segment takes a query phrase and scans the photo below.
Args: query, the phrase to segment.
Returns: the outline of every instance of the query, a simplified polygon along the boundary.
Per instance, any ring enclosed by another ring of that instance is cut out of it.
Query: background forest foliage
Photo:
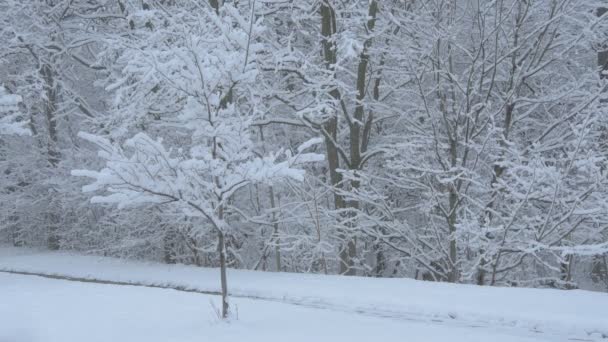
[[[0,228],[0,240],[16,246],[32,246],[211,267],[224,263],[233,268],[386,277],[400,277],[487,285],[608,289],[608,117],[604,69],[608,67],[608,4],[599,0],[346,0],[55,0],[33,1],[7,0],[0,2]]]

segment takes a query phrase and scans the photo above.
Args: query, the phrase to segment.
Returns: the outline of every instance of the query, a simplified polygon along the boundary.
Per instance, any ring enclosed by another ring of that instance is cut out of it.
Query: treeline
[[[509,286],[608,289],[608,122],[604,68],[608,68],[608,21],[601,1],[549,0],[432,1],[398,0],[231,0],[62,0],[30,1],[7,0],[0,3],[0,240],[19,246],[36,246],[178,263],[263,270],[405,278]]]

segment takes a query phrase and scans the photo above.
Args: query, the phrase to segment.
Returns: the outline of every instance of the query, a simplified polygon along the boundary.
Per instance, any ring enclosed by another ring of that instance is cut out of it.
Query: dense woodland
[[[608,2],[597,0],[41,0],[1,0],[0,11],[0,241],[9,244],[212,267],[384,277],[406,277],[426,280],[505,286],[608,289],[608,84],[603,72],[608,63]]]

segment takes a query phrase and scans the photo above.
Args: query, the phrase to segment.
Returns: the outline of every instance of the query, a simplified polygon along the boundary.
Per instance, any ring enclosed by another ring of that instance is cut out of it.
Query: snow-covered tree
[[[408,215],[384,216],[388,221],[386,240],[402,249],[421,266],[431,279],[452,281],[473,280],[480,284],[495,284],[500,277],[531,262],[539,265],[535,274],[560,268],[562,245],[576,245],[590,242],[575,237],[579,231],[583,237],[597,236],[602,229],[604,201],[592,198],[603,195],[605,155],[593,145],[597,143],[597,129],[603,120],[605,109],[600,104],[604,86],[599,80],[595,64],[589,60],[600,23],[594,15],[594,4],[571,1],[531,2],[511,1],[465,2],[439,1],[419,9],[413,25],[410,17],[402,17],[406,42],[415,39],[417,48],[412,52],[411,75],[413,87],[404,93],[410,104],[404,122],[402,138],[395,138],[394,152],[387,159],[390,173],[384,176],[404,191],[400,197],[412,196]],[[516,275],[501,278],[513,281]]]
[[[97,70],[92,66],[83,65],[99,46],[100,23],[111,25],[112,10],[111,2],[54,0],[50,1],[3,1],[0,5],[0,38],[3,48],[0,52],[0,79],[10,93],[19,95],[22,100],[18,114],[31,133],[31,138],[6,138],[6,161],[1,164],[4,189],[3,198],[9,209],[5,217],[16,217],[20,223],[15,227],[34,245],[45,239],[49,247],[56,249],[62,246],[61,235],[73,228],[65,212],[80,211],[75,217],[86,217],[87,208],[80,205],[81,201],[73,190],[80,187],[68,176],[75,163],[90,162],[87,151],[79,150],[76,132],[86,125],[86,121],[96,115],[95,109],[103,100],[103,91],[93,85]]]
[[[388,276],[494,285],[570,287],[608,279],[606,244],[608,240],[606,73],[608,18],[605,0],[378,1],[358,0],[239,1],[235,0],[61,0],[27,1],[0,1],[0,212],[0,238],[17,245],[35,245],[202,266],[369,276]],[[110,202],[118,205],[91,203],[81,188],[88,179],[67,177],[72,169],[95,180],[85,189],[95,191],[94,202]]]
[[[102,191],[106,193],[92,198],[93,203],[117,203],[119,208],[145,203],[170,204],[187,216],[202,219],[197,228],[198,234],[211,230],[217,235],[217,249],[220,262],[222,293],[222,317],[226,318],[228,314],[226,267],[226,236],[231,230],[230,217],[241,212],[234,199],[247,186],[253,183],[271,184],[286,179],[303,180],[304,172],[297,164],[320,160],[318,155],[303,152],[310,144],[305,145],[293,156],[289,150],[280,150],[263,155],[255,154],[252,124],[258,113],[258,97],[255,87],[258,76],[258,55],[261,48],[256,41],[263,28],[239,13],[237,8],[226,6],[217,12],[192,1],[192,7],[177,8],[168,14],[155,9],[144,10],[132,16],[136,28],[141,25],[143,39],[138,46],[127,47],[119,60],[124,63],[121,74],[112,87],[117,89],[117,105],[111,119],[127,131],[133,131],[142,123],[150,126],[123,142],[83,133],[81,137],[101,148],[100,157],[107,163],[101,171],[73,171],[74,175],[94,178],[95,182],[85,187],[84,191]],[[150,137],[152,129],[162,129],[161,134],[165,139]],[[147,121],[150,114],[156,117],[157,123]],[[156,27],[154,31],[146,32],[149,25]]]

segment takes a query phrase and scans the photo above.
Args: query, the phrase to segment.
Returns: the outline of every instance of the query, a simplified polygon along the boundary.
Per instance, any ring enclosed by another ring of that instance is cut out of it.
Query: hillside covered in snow
[[[165,334],[177,334],[165,341],[188,341],[200,338],[218,341],[230,341],[241,331],[250,341],[269,341],[290,340],[284,336],[301,336],[296,341],[329,341],[341,331],[352,340],[363,341],[374,336],[385,336],[387,341],[397,341],[408,335],[418,341],[442,341],[448,338],[457,341],[564,341],[572,340],[599,341],[608,337],[608,298],[606,294],[579,290],[565,291],[561,290],[502,288],[447,284],[400,279],[384,279],[241,271],[229,270],[229,292],[234,314],[228,323],[218,323],[217,311],[220,293],[219,270],[177,265],[133,262],[110,258],[4,247],[0,249],[0,300],[5,303],[0,310],[0,320],[14,322],[18,316],[22,326],[32,320],[38,321],[41,331],[34,325],[22,329],[38,334],[49,334],[47,341],[97,331],[103,336],[117,336],[132,323],[141,330],[135,334],[143,334],[148,329],[160,329]],[[71,328],[71,316],[83,317],[84,326]],[[14,324],[0,327],[0,337],[16,330]],[[132,341],[152,341],[140,335],[132,337]],[[119,324],[108,329],[102,326],[115,321]],[[59,316],[67,319],[57,323]],[[96,326],[96,319],[104,323]]]

